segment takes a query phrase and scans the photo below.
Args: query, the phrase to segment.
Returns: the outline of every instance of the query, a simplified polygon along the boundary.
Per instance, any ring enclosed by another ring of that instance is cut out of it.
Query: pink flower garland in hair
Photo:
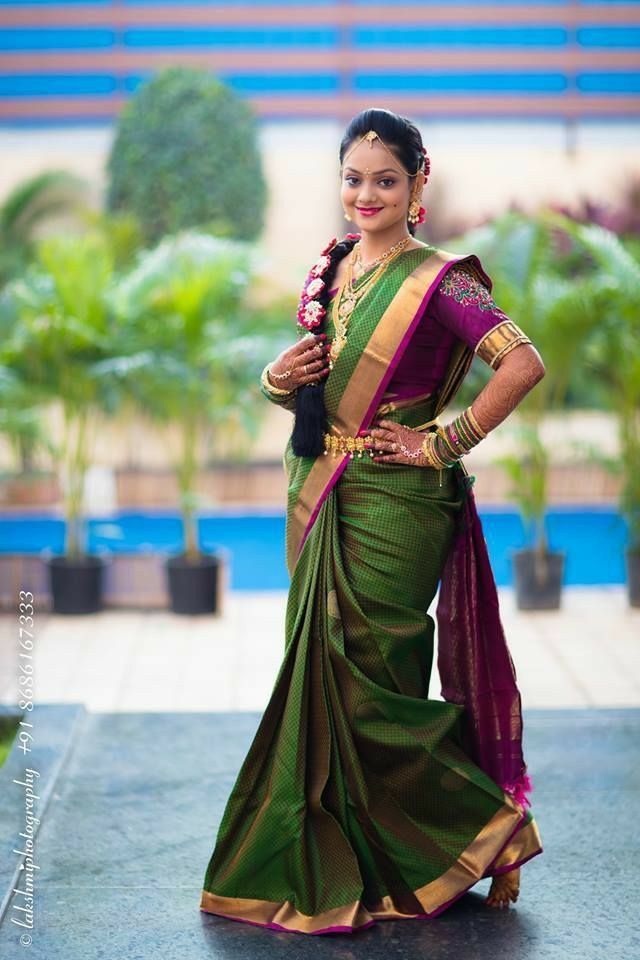
[[[424,156],[424,163],[425,185],[427,181],[430,171],[430,160],[427,154],[426,148],[423,146],[421,150]],[[420,224],[424,223],[426,214],[426,209],[422,205],[419,209],[419,213],[417,223]]]
[[[311,331],[321,323],[327,313],[325,308],[317,299],[326,287],[325,281],[321,279],[331,265],[331,259],[328,255],[331,250],[338,242],[337,238],[333,237],[321,252],[320,257],[312,267],[306,277],[297,311],[298,324],[306,329]],[[348,239],[360,239],[360,234],[346,234]]]

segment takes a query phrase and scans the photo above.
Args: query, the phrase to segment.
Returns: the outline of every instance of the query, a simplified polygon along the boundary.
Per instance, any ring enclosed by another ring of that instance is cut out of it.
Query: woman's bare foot
[[[518,898],[520,882],[520,866],[510,871],[493,877],[491,887],[486,899],[486,903],[490,906],[499,908],[508,907],[510,901],[515,902]]]

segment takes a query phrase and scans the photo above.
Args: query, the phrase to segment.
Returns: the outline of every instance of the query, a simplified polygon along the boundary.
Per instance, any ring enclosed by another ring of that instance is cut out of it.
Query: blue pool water
[[[207,551],[224,548],[230,561],[230,586],[234,591],[287,589],[289,584],[284,551],[285,516],[283,511],[245,511],[241,513],[230,511],[211,513],[202,516],[199,525],[201,547]],[[547,533],[551,549],[567,551],[564,583],[587,585],[625,583],[624,549],[628,536],[625,522],[613,508],[596,506],[576,507],[555,507],[549,511],[546,522]],[[135,552],[156,551],[168,554],[181,551],[182,545],[180,518],[174,511],[121,511],[107,518],[91,518],[88,523],[89,551]],[[0,552],[38,553],[42,550],[62,553],[64,540],[64,521],[50,514],[0,514]],[[510,551],[528,545],[525,531],[518,512],[487,507],[479,510],[497,585],[512,584]]]

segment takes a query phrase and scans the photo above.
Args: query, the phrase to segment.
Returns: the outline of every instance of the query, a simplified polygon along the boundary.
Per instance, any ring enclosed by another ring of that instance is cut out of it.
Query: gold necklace
[[[410,235],[403,238],[374,260],[366,264],[362,261],[361,244],[359,240],[354,246],[353,251],[355,259],[354,263],[359,265],[362,269],[359,275],[371,269],[378,264],[383,262],[394,255],[393,254],[405,248],[411,239]]]
[[[347,329],[351,315],[359,302],[374,285],[389,265],[400,253],[410,237],[397,244],[393,252],[383,256],[382,261],[374,272],[358,287],[354,287],[353,270],[353,250],[349,256],[346,276],[333,302],[332,307],[335,329],[335,335],[331,342],[329,357],[329,369],[332,370],[337,358],[347,342]]]

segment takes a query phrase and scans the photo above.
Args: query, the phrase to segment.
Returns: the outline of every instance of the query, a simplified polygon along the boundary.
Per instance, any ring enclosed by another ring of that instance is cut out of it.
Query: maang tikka
[[[371,149],[376,138],[395,162],[400,164],[408,175],[413,178],[423,169],[419,165],[417,170],[413,173],[409,173],[375,130],[369,130],[349,151],[343,159],[343,163],[363,140],[367,140]],[[424,222],[425,209],[421,206],[419,200],[416,198],[409,204],[407,220],[412,224]],[[425,185],[430,171],[430,163],[425,147],[420,148],[424,155],[424,163]],[[371,171],[367,166],[364,172],[367,176]],[[345,219],[351,220],[348,214],[345,213]]]

